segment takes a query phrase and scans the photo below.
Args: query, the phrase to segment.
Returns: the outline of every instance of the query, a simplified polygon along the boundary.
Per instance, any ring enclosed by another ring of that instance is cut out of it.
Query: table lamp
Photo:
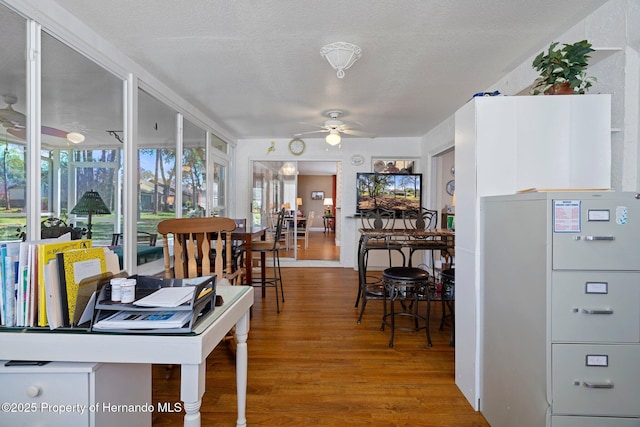
[[[87,234],[88,239],[92,239],[92,215],[97,214],[109,214],[111,213],[98,192],[91,190],[86,192],[85,192],[74,208],[70,212],[71,214],[80,215],[88,215]]]
[[[323,203],[326,208],[325,209],[325,215],[330,216],[332,216],[332,212],[333,200],[332,198],[325,198]]]
[[[298,197],[297,199],[296,197],[296,211],[299,216],[303,215],[302,214],[302,212],[300,208],[302,206],[303,202],[302,203],[302,198]]]

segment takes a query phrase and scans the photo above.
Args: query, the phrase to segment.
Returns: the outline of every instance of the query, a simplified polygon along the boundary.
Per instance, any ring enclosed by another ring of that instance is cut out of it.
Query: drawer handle
[[[604,315],[608,315],[613,314],[613,310],[611,309],[588,309],[584,308],[583,307],[582,312],[586,314]]]
[[[40,393],[41,389],[38,386],[32,385],[27,388],[27,394],[28,396],[34,398],[41,394]]]
[[[614,388],[614,384],[610,382],[602,383],[594,383],[583,381],[583,385],[587,388],[594,389],[612,389]]]
[[[615,240],[615,237],[613,236],[586,236],[585,235],[584,240],[591,241],[611,241]]]

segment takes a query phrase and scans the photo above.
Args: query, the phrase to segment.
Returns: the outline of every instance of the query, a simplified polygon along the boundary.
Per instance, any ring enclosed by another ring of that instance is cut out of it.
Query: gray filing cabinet
[[[0,361],[0,400],[3,406],[0,412],[0,426],[94,427],[133,426],[150,426],[153,409],[151,397],[151,364],[117,364],[50,362],[42,366],[5,366],[6,361]]]
[[[481,198],[481,213],[481,378],[480,410],[493,427],[529,426],[574,427],[640,427],[640,201],[635,193],[598,192],[545,192]]]

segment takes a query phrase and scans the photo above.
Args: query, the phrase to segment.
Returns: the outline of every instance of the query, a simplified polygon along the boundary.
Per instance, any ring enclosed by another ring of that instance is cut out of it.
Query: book
[[[60,296],[63,316],[64,326],[69,326],[72,324],[74,317],[79,284],[83,279],[107,273],[107,264],[105,250],[109,252],[109,248],[98,247],[66,251],[56,254],[58,265],[58,269]]]
[[[77,249],[88,248],[92,247],[92,241],[85,239],[79,240],[57,241],[50,243],[41,243],[37,245],[37,268],[38,274],[37,278],[38,288],[38,326],[45,326],[48,324],[47,297],[47,292],[45,280],[45,268],[50,261],[56,259],[56,255],[61,252]],[[65,236],[69,236],[68,232]]]
[[[60,293],[58,269],[57,259],[55,258],[48,262],[44,269],[45,292],[46,304],[46,313],[48,325],[50,329],[55,329],[64,326],[64,322],[62,314],[62,306]]]
[[[112,315],[95,323],[93,328],[99,330],[122,329],[160,329],[181,328],[188,322],[193,314],[193,311],[159,311],[155,312],[143,311],[138,312],[134,311],[118,311]]]
[[[0,254],[2,266],[2,273],[3,281],[0,285],[2,285],[2,290],[3,298],[2,300],[4,317],[1,324],[10,327],[16,326],[16,282],[18,267],[18,262],[19,242],[14,242],[0,245]]]
[[[29,287],[30,268],[29,261],[29,254],[30,242],[20,242],[18,256],[18,270],[15,283],[16,289],[15,326],[26,326],[26,320],[28,315]]]

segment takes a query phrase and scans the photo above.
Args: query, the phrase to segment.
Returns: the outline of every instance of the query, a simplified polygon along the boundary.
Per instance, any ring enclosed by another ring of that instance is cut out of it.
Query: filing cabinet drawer
[[[552,314],[552,341],[569,342],[640,343],[640,272],[624,272],[590,271],[582,272],[554,271],[552,275],[551,300]]]
[[[636,270],[638,266],[638,259],[637,255],[640,251],[640,240],[636,237],[640,235],[640,203],[630,195],[624,194],[625,199],[614,200],[596,199],[586,199],[579,201],[579,207],[575,208],[579,211],[580,222],[574,224],[579,228],[574,232],[553,232],[553,269],[600,270]]]
[[[551,427],[640,427],[640,418],[625,418],[603,417],[593,417],[571,416],[552,416]]]
[[[614,416],[621,417],[640,417],[640,345],[614,345],[552,344],[552,411],[554,415]]]

